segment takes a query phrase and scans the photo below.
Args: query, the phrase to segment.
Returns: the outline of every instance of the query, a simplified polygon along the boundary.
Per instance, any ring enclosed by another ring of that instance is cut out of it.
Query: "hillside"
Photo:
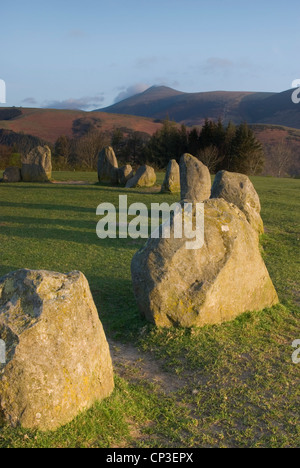
[[[81,111],[49,109],[13,108],[19,112],[12,113],[12,108],[0,108],[0,129],[11,130],[15,132],[23,132],[42,139],[51,143],[55,142],[59,136],[65,135],[71,138],[90,126],[97,128],[104,132],[111,132],[115,129],[119,128],[123,129],[124,133],[129,130],[153,134],[161,125],[150,119],[132,116],[117,115],[100,112],[89,112]]]
[[[59,136],[64,135],[71,137],[82,135],[91,127],[111,134],[114,129],[121,129],[125,134],[132,131],[138,131],[151,135],[161,127],[161,123],[152,119],[133,115],[123,115],[111,113],[47,109],[13,108],[0,108],[0,144],[11,146],[24,140],[23,134],[33,136],[40,145],[37,139],[53,144]],[[283,142],[289,143],[294,151],[287,167],[287,173],[300,174],[300,129],[279,125],[264,124],[251,124],[256,136],[263,144],[266,150],[267,167],[275,165],[271,160],[270,147],[275,147]],[[158,101],[165,99],[167,93],[170,99],[185,94],[166,88],[160,87],[141,94],[146,96],[149,107],[155,106],[159,107]],[[252,103],[257,101],[257,96],[244,93],[230,93],[231,104],[245,99]],[[135,107],[140,101],[142,95],[138,95],[116,105],[120,111],[127,101]],[[258,106],[257,111],[261,116],[261,120],[267,120],[267,115],[262,106]],[[206,102],[209,103],[215,93],[205,93]],[[274,105],[273,95],[268,97],[261,96],[262,100],[266,99]],[[278,115],[274,112],[274,121],[278,120]],[[233,107],[229,114],[233,117]],[[283,101],[285,96],[279,96]],[[273,173],[268,169],[266,173]],[[214,115],[217,115],[216,107]],[[32,139],[25,143],[29,144]]]
[[[142,116],[157,119],[164,119],[167,115],[171,120],[191,126],[203,124],[205,118],[214,119],[221,118],[225,123],[230,120],[237,124],[245,120],[250,123],[276,124],[300,129],[300,106],[295,105],[291,99],[292,91],[288,90],[281,93],[247,92],[228,92],[222,91],[198,93],[188,93],[180,92],[164,86],[154,86],[142,93],[100,110],[104,112]]]

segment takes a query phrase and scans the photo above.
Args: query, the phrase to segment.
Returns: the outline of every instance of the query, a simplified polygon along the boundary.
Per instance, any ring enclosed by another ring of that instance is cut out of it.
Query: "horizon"
[[[279,93],[291,89],[292,82],[300,76],[295,58],[298,54],[296,41],[300,11],[300,4],[294,0],[289,3],[289,10],[279,1],[273,2],[271,7],[260,3],[255,5],[235,0],[214,0],[208,5],[202,0],[188,0],[183,3],[178,0],[153,0],[150,5],[136,0],[115,0],[109,4],[91,0],[87,8],[78,0],[59,2],[55,0],[50,4],[42,5],[36,0],[16,0],[13,4],[7,3],[1,6],[1,14],[4,20],[0,33],[1,43],[5,45],[0,70],[0,78],[6,82],[6,101],[0,107],[47,108],[77,110],[103,109],[115,103],[142,92],[153,86],[165,86],[187,93],[212,92],[272,92]]]
[[[299,88],[292,88],[285,90],[277,92],[261,91],[245,91],[247,90],[236,91],[216,90],[193,92],[190,93],[181,91],[180,90],[163,85],[154,85],[149,87],[143,91],[130,96],[116,102],[114,102],[107,106],[95,109],[82,109],[79,107],[75,107],[71,108],[65,107],[61,108],[57,107],[31,106],[22,105],[18,106],[9,106],[6,104],[0,104],[0,108],[7,108],[32,109],[36,109],[70,111],[93,112],[104,112],[105,114],[105,109],[109,108],[115,105],[140,94],[143,94],[153,88],[168,88],[183,94],[206,94],[213,93],[211,94],[222,93],[246,93],[251,94],[268,93],[279,94]]]

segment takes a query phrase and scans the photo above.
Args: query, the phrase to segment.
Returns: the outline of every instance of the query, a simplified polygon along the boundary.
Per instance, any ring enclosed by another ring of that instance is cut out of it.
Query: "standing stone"
[[[166,172],[165,178],[162,185],[161,192],[174,193],[180,192],[180,172],[178,163],[174,159],[169,161]]]
[[[112,364],[108,344],[85,276],[77,271],[65,275],[52,272],[27,270],[23,269],[9,274],[0,279],[0,337],[6,344],[6,364],[0,364],[0,418],[10,422],[11,426],[21,425],[26,428],[37,428],[43,430],[52,430],[71,421],[79,412],[88,408],[96,401],[108,397],[114,388]]]
[[[120,185],[125,186],[129,179],[130,180],[134,175],[133,170],[131,165],[125,165],[118,169],[118,181]]]
[[[211,198],[222,198],[228,202],[236,205],[245,215],[248,221],[255,230],[261,235],[264,231],[263,222],[260,215],[261,207],[259,197],[249,177],[243,174],[229,172],[224,170],[217,173],[212,187]]]
[[[17,167],[9,167],[4,171],[3,176],[3,182],[14,183],[22,182],[21,181],[21,170]]]
[[[181,157],[180,162],[180,173],[181,195],[181,200],[184,200],[196,203],[198,202],[202,202],[210,197],[211,187],[211,179],[209,171],[207,167],[203,163],[193,156],[187,153]]]
[[[114,185],[118,183],[118,162],[112,147],[108,146],[101,151],[98,156],[98,178],[99,182],[108,182]]]
[[[38,146],[30,151],[30,153],[25,156],[22,162],[21,176],[24,182],[50,182],[52,173],[51,152],[50,148],[47,146]]]
[[[232,319],[246,311],[257,311],[278,303],[278,298],[260,252],[256,233],[247,221],[245,216],[236,206],[221,199],[213,199],[204,201],[204,244],[201,249],[190,250],[186,248],[187,237],[174,238],[174,216],[171,220],[171,238],[149,238],[145,246],[134,255],[131,266],[133,287],[138,306],[143,316],[158,326],[167,327],[175,325],[187,327],[219,323]]]
[[[156,180],[156,176],[155,172],[153,168],[147,165],[146,165],[139,167],[134,177],[133,177],[127,182],[126,187],[127,188],[142,187],[151,187],[155,184]]]

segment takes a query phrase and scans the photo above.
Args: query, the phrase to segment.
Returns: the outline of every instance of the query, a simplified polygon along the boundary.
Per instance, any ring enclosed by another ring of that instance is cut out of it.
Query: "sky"
[[[6,82],[6,103],[0,106],[46,107],[91,110],[105,107],[155,85],[164,85],[186,92],[199,92],[220,90],[231,91],[259,91],[280,92],[291,88],[292,81],[300,78],[299,44],[300,0],[281,1],[275,0],[107,0],[51,0],[0,0],[0,78]]]

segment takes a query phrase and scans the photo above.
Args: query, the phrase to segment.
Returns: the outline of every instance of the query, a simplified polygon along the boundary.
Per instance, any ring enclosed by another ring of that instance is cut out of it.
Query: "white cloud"
[[[126,88],[125,87],[121,88],[122,90],[116,97],[114,101],[114,103],[116,103],[133,96],[137,94],[139,94],[147,90],[150,86],[144,83],[138,83],[133,85]]]
[[[93,109],[103,103],[104,99],[104,95],[98,95],[93,97],[84,97],[76,99],[72,98],[60,101],[59,100],[49,101],[45,102],[43,106],[45,108],[63,109],[74,110],[86,110]]]
[[[32,105],[36,105],[37,103],[36,99],[32,97],[28,97],[28,98],[23,99],[22,103],[25,104]]]

